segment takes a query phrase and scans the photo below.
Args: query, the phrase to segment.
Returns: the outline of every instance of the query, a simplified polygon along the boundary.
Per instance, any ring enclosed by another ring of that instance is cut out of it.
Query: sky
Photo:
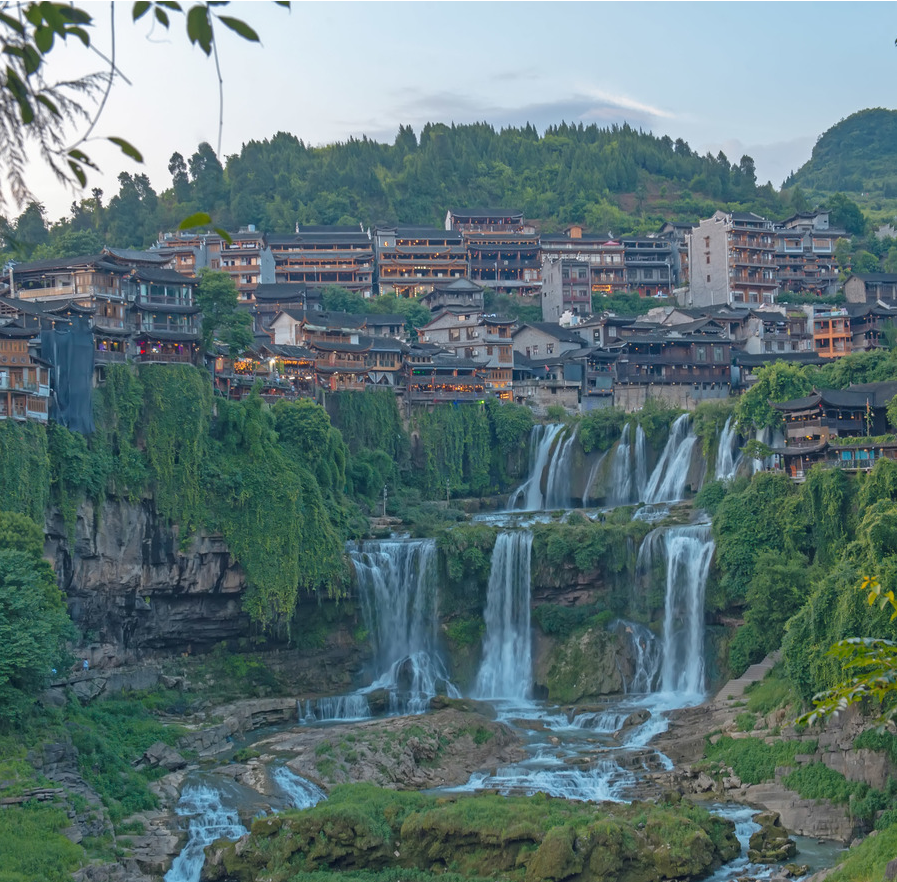
[[[261,36],[261,45],[249,44],[218,26],[224,105],[221,154],[238,153],[243,143],[287,131],[314,146],[361,135],[392,143],[400,123],[419,129],[427,122],[463,123],[485,121],[497,127],[532,123],[539,129],[562,122],[607,125],[623,123],[686,141],[699,153],[723,151],[735,163],[746,153],[755,159],[758,180],[776,186],[809,159],[815,139],[845,116],[867,107],[897,108],[897,4],[885,2],[294,2],[290,11],[266,2],[234,2],[219,11],[248,21]],[[52,221],[68,214],[70,204],[98,185],[109,199],[117,190],[119,172],[146,173],[158,192],[170,186],[168,160],[175,150],[188,157],[202,140],[218,148],[219,92],[214,62],[187,41],[182,18],[168,32],[148,19],[131,22],[131,2],[115,2],[116,61],[125,80],[117,79],[87,149],[103,173],[91,172],[86,193],[63,188],[39,163],[32,164],[28,182]],[[64,77],[103,67],[100,58],[74,45],[53,49],[51,74]],[[96,20],[93,43],[109,55],[111,44],[110,3],[83,2]],[[142,151],[145,161],[140,166],[100,139],[108,135],[126,137]]]

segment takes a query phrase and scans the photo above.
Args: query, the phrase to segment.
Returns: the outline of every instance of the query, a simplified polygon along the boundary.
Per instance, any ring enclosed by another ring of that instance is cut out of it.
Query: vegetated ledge
[[[468,879],[501,876],[513,882],[572,879],[582,882],[656,882],[701,876],[740,853],[733,823],[689,804],[607,803],[578,803],[539,794],[529,797],[507,797],[492,793],[463,795],[389,791],[367,784],[335,786],[328,800],[311,809],[256,819],[249,834],[234,843],[219,842],[209,847],[202,878],[208,882],[250,882],[261,877],[276,882],[319,871],[364,872],[365,878],[395,878],[394,872],[403,870],[418,879],[447,875]]]

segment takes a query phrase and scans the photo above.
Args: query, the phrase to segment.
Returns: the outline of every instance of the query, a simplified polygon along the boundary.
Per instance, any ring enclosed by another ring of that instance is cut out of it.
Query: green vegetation
[[[25,882],[29,880],[46,880],[50,882],[68,882],[81,863],[84,850],[59,832],[70,825],[70,821],[64,808],[57,805],[28,803],[23,806],[0,810],[0,853],[2,860],[0,871],[0,882]]]
[[[702,809],[686,805],[673,806],[638,803],[595,806],[537,795],[529,798],[488,794],[456,798],[383,790],[368,785],[334,786],[328,800],[309,810],[255,820],[249,842],[238,853],[234,845],[226,845],[211,878],[255,879],[262,875],[273,880],[312,878],[323,870],[370,870],[370,879],[389,879],[388,870],[401,868],[417,879],[421,872],[459,874],[468,879],[499,876],[519,882],[562,879],[574,871],[593,881],[651,882],[699,874],[738,853],[731,822],[714,818]]]
[[[897,823],[882,830],[878,835],[867,837],[858,845],[850,849],[845,860],[826,878],[832,882],[868,882],[884,878],[885,868],[897,852]]]
[[[0,511],[0,726],[19,719],[28,709],[35,697],[47,683],[52,669],[57,666],[62,667],[65,661],[63,641],[73,635],[73,629],[51,566],[42,558],[43,536],[40,527],[26,516]]]
[[[706,767],[711,771],[722,766],[730,767],[738,778],[747,784],[757,784],[774,780],[776,767],[781,766],[793,765],[795,753],[813,752],[816,748],[803,745],[797,741],[778,741],[770,744],[758,738],[749,737],[736,739],[723,735],[714,745],[708,741],[705,747]]]

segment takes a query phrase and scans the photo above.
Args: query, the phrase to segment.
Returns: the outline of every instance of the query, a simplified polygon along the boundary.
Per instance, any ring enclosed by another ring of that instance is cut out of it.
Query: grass
[[[84,851],[60,833],[70,823],[66,813],[62,808],[52,805],[30,803],[0,810],[0,882],[44,882],[69,882],[73,871],[80,865]]]
[[[748,685],[745,691],[747,698],[746,705],[749,711],[761,715],[765,715],[780,708],[794,705],[798,703],[798,697],[794,691],[791,683],[782,676],[780,666],[776,665],[763,680]]]
[[[799,752],[815,752],[815,746],[803,744],[797,741],[782,741],[769,744],[757,738],[734,739],[729,737],[723,737],[715,744],[706,743],[705,756],[708,762],[701,765],[711,771],[713,763],[731,767],[736,776],[747,784],[757,784],[773,780],[776,767],[793,764],[795,755]]]
[[[867,838],[855,848],[851,848],[845,862],[831,873],[827,878],[827,882],[877,882],[884,878],[885,867],[897,854],[897,825],[882,830],[877,836]]]

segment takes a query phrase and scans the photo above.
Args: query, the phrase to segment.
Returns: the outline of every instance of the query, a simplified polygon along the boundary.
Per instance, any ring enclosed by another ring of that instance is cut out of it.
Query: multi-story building
[[[215,270],[221,269],[221,245],[223,240],[219,234],[207,232],[200,233],[187,231],[178,231],[162,233],[152,249],[166,259],[166,266],[188,276],[196,276],[203,267]]]
[[[671,242],[674,259],[674,279],[677,286],[688,284],[689,275],[688,254],[688,239],[694,226],[690,223],[666,222],[661,227],[657,236]]]
[[[793,215],[776,227],[775,234],[776,245],[774,258],[777,265],[777,279],[782,290],[828,295],[836,292],[839,270],[834,258],[836,241],[849,235],[843,230],[830,229],[828,212],[813,212]]]
[[[876,274],[856,274],[850,275],[844,284],[844,293],[848,303],[871,303],[880,302],[890,305],[897,304],[897,274],[874,273]]]
[[[581,316],[589,316],[592,310],[591,267],[587,261],[567,257],[556,260],[544,260],[542,272],[543,283],[542,290],[542,320],[548,322],[558,322],[563,314],[567,312]]]
[[[588,280],[591,295],[596,296],[616,294],[627,289],[626,269],[623,243],[608,236],[592,236],[585,234],[580,224],[571,224],[560,236],[542,236],[542,273],[548,273],[550,267],[560,264],[561,280],[566,263],[569,272],[571,295],[565,305],[563,287],[558,289],[555,272],[551,271],[552,283],[543,299],[542,315],[543,321],[556,321],[566,310],[582,315],[581,308],[584,304],[580,286],[583,264],[588,264]],[[575,289],[579,298],[574,302],[573,295]],[[574,309],[575,302],[580,308]]]
[[[438,285],[443,285],[452,280],[464,278],[468,273],[467,252],[460,233],[428,227],[397,226],[377,228],[374,235],[375,250],[377,261],[377,285],[379,294],[392,294],[406,298],[418,298],[430,292]]]
[[[433,315],[437,315],[445,310],[454,310],[478,312],[482,312],[484,308],[484,288],[464,278],[444,284],[436,285],[431,292],[422,296],[421,302],[428,307]]]
[[[679,259],[674,253],[673,243],[667,238],[637,237],[622,237],[626,274],[626,282],[629,290],[638,292],[642,297],[651,297],[660,295],[670,296],[676,283],[676,265]]]
[[[238,290],[240,301],[254,305],[256,288],[262,284],[272,284],[276,281],[275,274],[275,261],[272,249],[266,235],[251,226],[232,236],[232,242],[220,241],[220,269],[232,277]]]
[[[271,234],[268,238],[275,264],[274,271],[276,282],[303,282],[312,287],[338,286],[370,298],[373,290],[374,253],[370,232],[351,226],[296,226],[296,233],[284,235]]]
[[[775,256],[775,235],[771,221],[750,212],[745,213],[717,211],[711,218],[701,221],[689,235],[689,261],[690,282],[685,305],[700,307],[727,304],[758,304],[775,302],[778,286]]]
[[[32,346],[39,334],[38,328],[25,328],[16,323],[0,325],[0,420],[12,419],[21,421],[32,420],[45,423],[48,419],[50,392],[50,369],[48,364],[36,356]]]
[[[541,265],[540,238],[532,226],[526,224],[521,212],[503,209],[481,210],[450,210],[447,214],[445,225],[447,229],[461,234],[467,255],[469,276],[471,280],[500,293],[533,297],[541,292]]]
[[[513,375],[512,333],[516,324],[516,320],[493,315],[484,315],[480,312],[460,312],[445,310],[417,331],[421,342],[437,346],[459,357],[479,365],[486,390],[504,398],[510,398]]]
[[[852,338],[847,310],[827,307],[809,307],[814,312],[811,318],[814,348],[818,355],[825,358],[837,358],[850,354],[851,350]]]

